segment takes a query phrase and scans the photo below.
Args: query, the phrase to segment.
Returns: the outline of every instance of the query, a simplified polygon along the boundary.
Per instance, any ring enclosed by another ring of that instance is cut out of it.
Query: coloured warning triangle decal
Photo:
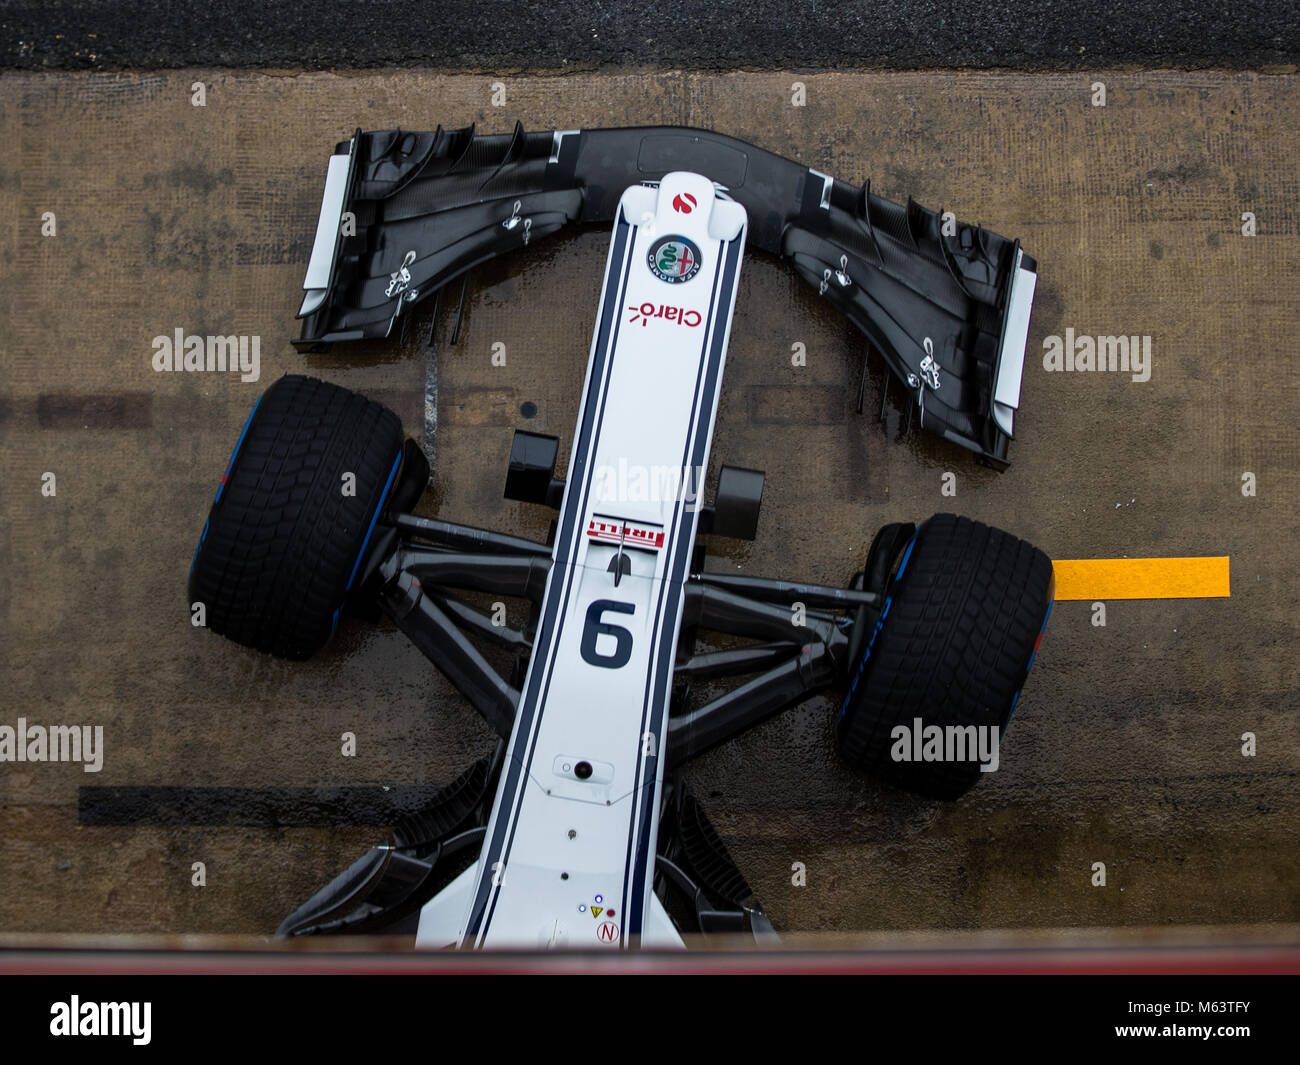
[[[604,908],[599,906],[591,906],[591,912],[594,918],[599,918],[600,914],[602,913]]]

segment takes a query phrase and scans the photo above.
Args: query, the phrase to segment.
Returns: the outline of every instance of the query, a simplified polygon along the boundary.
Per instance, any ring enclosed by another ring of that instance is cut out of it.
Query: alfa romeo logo
[[[670,235],[661,238],[652,245],[647,260],[651,272],[659,279],[670,284],[679,284],[690,280],[697,274],[701,266],[701,252],[695,243],[681,235]]]

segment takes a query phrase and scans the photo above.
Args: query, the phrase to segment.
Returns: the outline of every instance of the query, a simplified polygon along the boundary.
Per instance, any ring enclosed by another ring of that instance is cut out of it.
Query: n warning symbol
[[[597,927],[597,937],[599,941],[606,943],[614,943],[618,941],[620,933],[618,925],[611,921],[604,921]]]

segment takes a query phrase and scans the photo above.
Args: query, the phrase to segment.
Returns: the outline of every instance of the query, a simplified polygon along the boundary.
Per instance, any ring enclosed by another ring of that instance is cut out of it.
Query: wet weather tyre
[[[957,799],[981,777],[978,760],[945,761],[895,760],[895,727],[906,726],[909,740],[917,718],[926,726],[985,726],[1005,730],[1036,653],[1051,607],[1054,589],[1052,562],[1045,553],[1013,535],[969,519],[941,513],[922,525],[906,549],[889,586],[883,614],[854,665],[835,735],[840,754],[848,763],[910,791],[935,798]]]
[[[189,576],[189,603],[203,603],[206,627],[239,643],[282,658],[301,660],[310,657],[329,641],[372,535],[376,519],[395,483],[404,446],[400,421],[394,412],[353,392],[313,378],[292,375],[281,378],[260,397],[241,434],[211,508]]]

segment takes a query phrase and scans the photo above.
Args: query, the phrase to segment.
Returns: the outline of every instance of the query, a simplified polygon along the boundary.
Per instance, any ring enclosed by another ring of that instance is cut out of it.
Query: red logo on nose
[[[597,929],[597,938],[602,942],[610,943],[618,941],[619,936],[619,928],[614,922],[606,921],[600,924]]]
[[[676,211],[683,214],[690,214],[697,205],[697,200],[691,193],[682,193],[675,196],[673,202],[673,206]]]

